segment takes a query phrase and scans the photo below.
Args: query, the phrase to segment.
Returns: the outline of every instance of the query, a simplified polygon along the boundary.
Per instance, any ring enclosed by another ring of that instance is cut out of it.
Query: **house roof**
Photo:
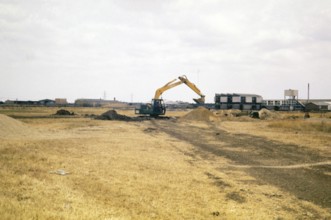
[[[222,93],[220,94],[216,94],[217,97],[217,95],[220,96],[237,96],[252,97],[263,97],[260,95],[254,94],[238,93]]]

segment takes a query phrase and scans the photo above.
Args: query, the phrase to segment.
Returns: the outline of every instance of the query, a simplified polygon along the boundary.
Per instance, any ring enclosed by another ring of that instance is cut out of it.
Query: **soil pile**
[[[180,118],[183,120],[191,120],[200,121],[204,121],[208,122],[209,121],[213,121],[217,120],[217,117],[210,111],[204,107],[198,107],[198,108],[191,111],[187,114]]]
[[[275,112],[270,111],[264,108],[262,109],[258,112],[259,116],[259,117],[261,120],[276,119],[281,119],[282,117],[281,115]]]
[[[19,138],[19,137],[31,135],[32,131],[33,132],[31,128],[30,128],[25,124],[24,123],[12,118],[5,115],[0,114],[0,138],[10,138],[15,137]]]
[[[71,112],[64,109],[61,109],[57,111],[55,115],[74,115],[74,112]]]
[[[99,116],[96,117],[96,119],[105,120],[118,120],[129,121],[134,120],[131,117],[119,114],[114,110],[110,110],[104,113]]]

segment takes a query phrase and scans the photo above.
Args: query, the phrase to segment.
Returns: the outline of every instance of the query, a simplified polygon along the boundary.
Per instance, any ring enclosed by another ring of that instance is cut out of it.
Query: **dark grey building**
[[[306,111],[331,111],[331,100],[311,100],[308,102],[306,101],[305,105]]]
[[[262,96],[254,94],[228,93],[222,93],[220,94],[215,94],[215,108],[218,109],[229,109],[250,110],[258,110],[262,108],[262,100],[263,100]]]

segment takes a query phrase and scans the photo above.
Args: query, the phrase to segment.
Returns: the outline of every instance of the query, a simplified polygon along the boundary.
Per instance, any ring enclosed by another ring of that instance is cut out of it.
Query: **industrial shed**
[[[302,101],[295,99],[270,99],[266,100],[263,100],[263,106],[270,110],[274,110],[279,111],[277,110],[286,111],[303,111],[305,108],[304,103],[303,105]]]
[[[305,106],[306,111],[331,111],[331,102],[328,102],[316,101],[314,102],[308,102]]]
[[[58,105],[62,105],[63,106],[68,104],[67,99],[65,98],[55,98],[55,104]]]
[[[215,94],[215,108],[218,109],[229,109],[250,110],[257,110],[261,109],[262,105],[262,100],[263,100],[262,96],[254,94],[250,94],[232,93],[233,94],[227,93],[222,93],[220,94]]]

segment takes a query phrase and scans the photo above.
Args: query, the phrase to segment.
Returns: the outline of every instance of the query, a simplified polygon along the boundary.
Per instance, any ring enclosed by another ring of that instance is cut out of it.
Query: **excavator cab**
[[[165,105],[163,99],[152,99],[152,103],[150,104],[145,104],[141,105],[139,109],[135,109],[135,114],[148,115],[153,116],[153,117],[161,115],[165,115],[166,111]]]

